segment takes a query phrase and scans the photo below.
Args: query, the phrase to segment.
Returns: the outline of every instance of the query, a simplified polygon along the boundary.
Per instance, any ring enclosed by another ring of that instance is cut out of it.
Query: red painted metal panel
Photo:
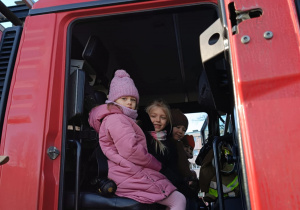
[[[238,34],[230,36],[230,43],[231,47],[236,91],[237,106],[240,122],[250,197],[252,209],[300,209],[300,181],[298,177],[300,173],[300,166],[297,162],[300,158],[299,148],[300,144],[300,120],[299,116],[300,92],[300,77],[299,26],[296,15],[294,1],[290,0],[264,1],[248,0],[234,0],[236,10],[243,11],[255,8],[262,8],[262,16],[244,21],[238,25]],[[225,0],[225,5],[230,35],[232,31],[229,16],[228,5],[233,0]],[[274,34],[273,38],[268,40],[264,38],[264,33],[269,30]],[[240,39],[246,34],[251,38],[249,43],[243,44]]]
[[[66,5],[68,4],[72,4],[88,2],[93,2],[98,1],[100,0],[63,0],[65,1],[57,0],[39,0],[39,1],[35,3],[32,9],[37,9],[49,7]],[[169,5],[176,4],[186,4],[193,3],[208,2],[212,2],[216,3],[218,1],[216,0],[189,0],[185,1],[179,0],[151,0],[153,1],[146,2],[140,2],[140,4],[145,5],[146,5],[150,2],[150,4],[154,2],[157,2],[161,4],[165,4]]]
[[[52,210],[57,209],[58,204],[59,188],[60,158],[51,161],[46,153],[48,146],[55,146],[61,151],[63,110],[63,103],[66,51],[67,30],[70,23],[76,19],[89,16],[98,16],[113,13],[125,12],[187,4],[200,3],[201,1],[193,0],[189,1],[173,0],[160,0],[134,3],[130,4],[63,12],[56,14],[50,14],[27,17],[24,28],[11,85],[11,91],[9,95],[1,143],[1,154],[10,155],[10,162],[0,167],[0,210],[21,209],[31,209]],[[53,6],[61,4],[80,2],[80,0],[40,0],[35,4],[40,7]],[[204,2],[216,2],[213,0]]]
[[[57,43],[57,37],[55,15],[51,14],[38,17],[29,17],[26,21],[17,59],[11,85],[11,92],[9,97],[7,106],[9,107],[6,114],[1,144],[1,148],[4,148],[4,154],[9,155],[10,161],[6,164],[2,166],[0,187],[1,191],[0,202],[0,209],[38,209],[53,209],[57,208],[59,173],[59,158],[53,161],[49,159],[46,153],[48,147],[53,145],[60,149],[61,141],[61,128],[63,93],[64,89],[62,85],[64,80],[62,66],[56,66],[56,56],[61,56],[63,60],[65,55],[55,51],[57,47],[63,48],[61,43]],[[42,198],[47,195],[48,202],[46,207]],[[59,78],[54,79],[55,76]]]

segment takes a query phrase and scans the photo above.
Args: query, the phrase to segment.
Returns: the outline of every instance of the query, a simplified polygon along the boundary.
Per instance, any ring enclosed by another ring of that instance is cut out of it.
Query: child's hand
[[[200,189],[198,180],[192,180],[194,181],[189,181],[188,183],[190,188],[194,191],[197,191],[197,193]]]

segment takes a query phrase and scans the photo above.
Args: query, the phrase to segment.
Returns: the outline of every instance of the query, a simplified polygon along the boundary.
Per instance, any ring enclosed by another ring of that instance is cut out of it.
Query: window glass
[[[223,136],[225,132],[225,127],[226,115],[222,115],[219,119],[219,126],[220,132],[220,136]]]
[[[209,119],[207,115],[206,118],[202,126],[200,131],[201,135],[201,138],[202,146],[206,144],[208,140],[209,133],[208,124]]]
[[[195,171],[200,170],[200,166],[196,165],[198,164],[192,163],[190,169],[195,170]],[[196,173],[197,173],[197,172],[196,171]]]
[[[197,113],[193,113],[185,114],[188,119],[189,123],[187,132],[185,133],[194,137],[195,145],[193,152],[193,158],[188,160],[191,164],[190,163],[190,168],[195,171],[198,177],[199,177],[199,174],[200,168],[195,162],[200,150],[202,147],[202,143],[203,139],[201,133],[201,129],[207,117],[207,113],[201,112]],[[208,136],[208,131],[207,134]]]
[[[191,133],[195,131],[200,131],[201,128],[207,116],[207,113],[203,112],[200,112],[196,113],[189,113],[184,115],[188,118],[189,125],[188,126],[187,133]]]
[[[194,156],[197,156],[199,154],[199,150],[194,150],[193,153]]]

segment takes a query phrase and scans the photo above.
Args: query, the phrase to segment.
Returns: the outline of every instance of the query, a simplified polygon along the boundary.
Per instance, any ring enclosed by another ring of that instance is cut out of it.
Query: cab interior
[[[78,19],[69,26],[68,36],[65,99],[64,140],[63,144],[60,195],[60,209],[163,209],[163,206],[141,204],[129,199],[121,198],[114,196],[109,198],[101,195],[92,184],[91,180],[101,172],[101,163],[93,155],[98,143],[97,133],[90,128],[87,122],[88,113],[93,106],[104,103],[109,86],[109,82],[117,69],[125,69],[134,81],[140,95],[139,109],[143,109],[151,102],[156,99],[162,99],[168,103],[171,108],[178,108],[184,113],[206,112],[209,118],[206,122],[208,133],[203,141],[203,145],[208,142],[209,138],[221,136],[219,123],[221,119],[225,124],[225,133],[234,133],[234,109],[232,83],[229,64],[222,53],[202,63],[199,41],[199,36],[219,18],[218,9],[216,5],[210,3],[206,4],[202,3],[184,6],[140,11]],[[207,209],[222,209],[235,203],[227,204],[225,198],[209,204]],[[232,144],[239,145],[233,139]],[[242,176],[238,175],[241,183],[242,183]],[[238,166],[235,170],[241,173]],[[241,200],[243,200],[243,193],[241,193]]]

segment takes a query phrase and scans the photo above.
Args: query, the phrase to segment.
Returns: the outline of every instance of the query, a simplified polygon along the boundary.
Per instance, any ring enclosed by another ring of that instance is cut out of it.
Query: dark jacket
[[[138,119],[138,123],[144,132],[146,137],[147,143],[148,152],[153,155],[156,159],[162,163],[162,168],[160,172],[164,174],[172,183],[178,190],[188,198],[193,198],[198,197],[199,188],[197,184],[196,190],[189,186],[188,181],[192,180],[193,173],[189,170],[189,163],[186,157],[182,155],[184,151],[182,146],[182,142],[179,142],[172,139],[171,135],[172,133],[169,124],[166,128],[167,132],[167,140],[161,141],[167,148],[163,154],[158,150],[155,149],[155,144],[156,140],[150,135],[148,131],[153,131],[154,129],[153,125],[147,113],[140,110]],[[198,181],[195,182],[198,183]]]
[[[176,166],[175,170],[177,171],[178,175],[181,179],[181,181],[177,183],[177,186],[173,183],[179,190],[181,192],[187,197],[192,198],[198,198],[198,193],[200,189],[199,185],[199,181],[193,172],[190,170],[189,166],[189,162],[186,156],[186,154],[183,148],[183,144],[181,141],[175,140],[172,138],[170,138],[169,141],[172,146],[173,150],[176,154],[176,159],[172,160],[175,162]],[[189,182],[193,182],[190,185]]]

